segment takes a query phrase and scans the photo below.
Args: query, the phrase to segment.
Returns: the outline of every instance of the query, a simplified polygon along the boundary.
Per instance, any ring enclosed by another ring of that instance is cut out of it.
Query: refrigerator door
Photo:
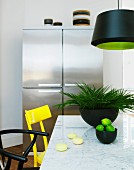
[[[64,77],[64,85],[67,86],[74,86],[74,83],[78,82],[81,83],[82,81],[87,83],[90,85],[98,86],[102,86],[103,84],[103,69],[102,65],[103,63],[103,59],[102,50],[96,49],[95,47],[91,46],[91,39],[93,31],[94,30],[64,30],[63,32],[64,36],[63,47],[63,53]]]
[[[80,83],[84,82],[92,86],[99,87],[103,85],[103,69],[102,65],[103,63],[103,59],[102,50],[97,49],[90,44],[93,31],[94,30],[64,30],[63,32],[64,36],[63,47],[63,52],[64,58],[63,56],[64,74],[64,91],[66,92],[70,92],[77,93],[78,89],[75,87],[75,83]],[[78,107],[71,106],[73,107],[68,107],[64,109],[64,114],[80,114]],[[64,97],[64,101],[68,98]]]
[[[53,106],[58,103],[62,103],[62,97],[60,93],[59,93],[61,90],[61,88],[53,89],[52,88],[48,89],[24,89],[23,87],[23,123],[24,129],[27,129],[27,126],[25,118],[25,110],[28,110],[45,105],[49,105],[52,114],[52,118],[48,119],[44,121],[44,125],[47,133],[48,132],[50,134],[48,138],[48,140],[50,139],[53,128],[57,118],[57,116],[61,114],[61,111],[57,109],[57,108]],[[39,138],[37,142],[39,151],[40,150],[43,150],[43,147],[42,138]],[[26,145],[30,140],[29,136],[24,135],[26,136],[23,137],[24,141],[24,145],[25,144],[24,148],[26,148]],[[34,130],[40,130],[39,127],[39,125],[33,125]]]
[[[23,30],[23,87],[52,87],[61,87],[62,81],[62,31],[60,30]]]
[[[79,115],[80,114],[79,109],[79,107],[77,106],[67,106],[69,107],[65,107],[63,113],[66,115]],[[64,92],[71,93],[78,93],[79,92],[78,88],[77,88],[74,86],[68,85],[70,86],[64,87]],[[68,98],[65,96],[64,95],[63,101],[67,100]]]

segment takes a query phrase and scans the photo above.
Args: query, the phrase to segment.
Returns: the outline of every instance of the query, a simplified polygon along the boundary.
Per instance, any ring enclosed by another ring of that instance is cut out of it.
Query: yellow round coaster
[[[78,136],[74,133],[71,133],[66,136],[70,139],[72,139]]]
[[[67,144],[61,143],[57,144],[56,145],[56,150],[62,152],[66,151],[67,149]]]
[[[77,145],[79,145],[83,143],[83,139],[79,137],[77,137],[73,139],[73,143]]]

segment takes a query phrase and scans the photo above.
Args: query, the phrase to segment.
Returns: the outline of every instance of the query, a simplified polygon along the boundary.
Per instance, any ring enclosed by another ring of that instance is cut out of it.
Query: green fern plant
[[[80,109],[113,109],[119,111],[125,111],[127,110],[132,111],[134,108],[134,95],[130,93],[123,89],[110,89],[110,87],[101,87],[99,88],[91,87],[85,83],[79,84],[80,83],[76,83],[77,88],[79,88],[79,92],[78,94],[68,93],[63,92],[62,94],[68,97],[68,100],[64,101],[64,103],[55,105],[56,106],[61,109],[68,106],[75,105],[79,106]]]

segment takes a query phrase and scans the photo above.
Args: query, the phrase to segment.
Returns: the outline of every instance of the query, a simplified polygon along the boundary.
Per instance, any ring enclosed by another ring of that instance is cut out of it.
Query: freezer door
[[[63,48],[63,54],[64,58],[63,62],[64,68],[64,85],[67,86],[68,86],[77,82],[81,82],[83,81],[89,84],[90,85],[98,86],[102,86],[103,82],[103,69],[102,65],[103,63],[103,59],[102,50],[96,48],[92,46],[91,45],[91,39],[93,31],[94,30],[64,30],[63,33],[64,37]]]
[[[62,90],[60,88],[58,89],[23,89],[23,125],[24,129],[27,129],[27,126],[24,114],[25,114],[25,110],[33,109],[37,107],[39,107],[45,105],[49,105],[52,114],[52,118],[48,119],[44,121],[44,125],[46,130],[50,135],[48,138],[48,140],[50,139],[52,131],[56,121],[57,117],[57,116],[61,114],[61,111],[57,109],[54,105],[62,102],[62,98],[60,93],[58,93]],[[38,142],[38,146],[39,150],[43,150],[43,147],[42,138],[39,138],[37,144]],[[24,149],[26,148],[26,144],[29,143],[30,139],[29,136],[25,135],[24,138],[24,145],[25,143]],[[38,124],[33,126],[34,130],[40,130],[39,127],[39,125]]]
[[[50,86],[53,84],[56,86],[61,86],[62,78],[62,31],[60,30],[24,30],[23,33],[23,87],[31,87],[46,86]]]

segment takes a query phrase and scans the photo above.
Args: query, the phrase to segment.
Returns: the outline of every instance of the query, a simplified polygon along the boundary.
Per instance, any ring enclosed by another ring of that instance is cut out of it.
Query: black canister
[[[44,25],[48,26],[52,26],[53,24],[53,19],[47,18],[49,19],[44,19]]]
[[[78,15],[86,15],[90,16],[90,11],[88,10],[77,10],[73,11],[73,16]]]
[[[86,19],[75,19],[77,20],[73,20],[73,25],[80,26],[89,26],[90,24],[90,20]]]
[[[54,22],[53,25],[56,26],[62,26],[62,22]]]

